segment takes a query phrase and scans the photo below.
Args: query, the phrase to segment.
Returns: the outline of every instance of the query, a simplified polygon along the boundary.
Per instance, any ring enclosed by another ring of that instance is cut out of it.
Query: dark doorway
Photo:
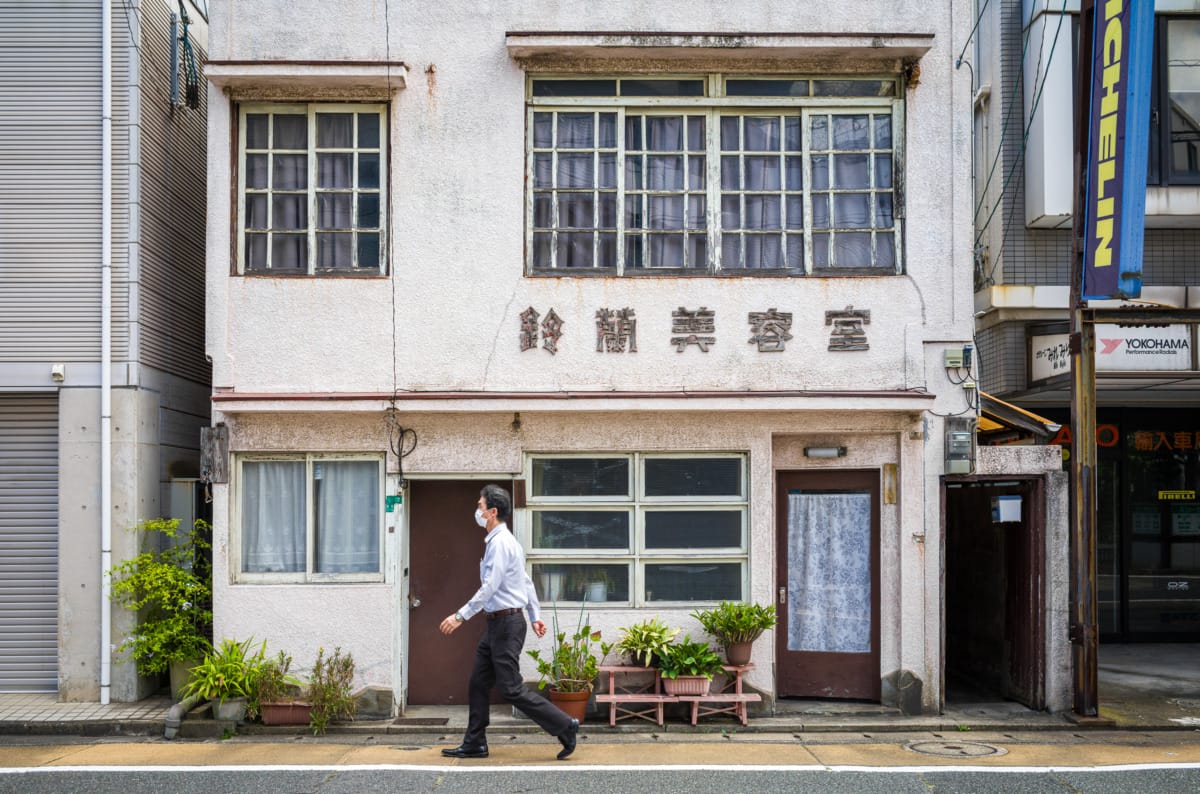
[[[777,688],[779,696],[877,700],[881,699],[879,603],[879,471],[778,472],[776,495],[777,519],[777,585],[779,592],[777,636]]]
[[[959,703],[1012,700],[1034,709],[1044,709],[1044,515],[1042,481],[1035,479],[965,479],[945,480],[944,490],[945,506],[945,701]],[[1010,508],[1019,504],[1017,520],[999,520],[1010,516],[993,514],[996,498],[1007,497]]]
[[[439,625],[443,619],[464,605],[479,587],[479,563],[483,555],[485,534],[474,522],[473,513],[481,488],[493,480],[412,481],[409,493],[410,508],[409,535],[410,600],[408,620],[408,703],[415,705],[466,705],[467,687],[476,647],[484,627],[483,617],[479,615],[448,637],[440,634]],[[498,694],[493,692],[493,702],[501,702]]]

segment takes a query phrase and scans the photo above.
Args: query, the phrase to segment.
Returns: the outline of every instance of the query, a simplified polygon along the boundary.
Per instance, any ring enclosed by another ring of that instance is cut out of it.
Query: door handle
[[[786,604],[786,587],[779,587],[778,600],[779,604]]]
[[[410,608],[418,608],[421,604],[421,599],[410,596],[409,598],[410,604]]]

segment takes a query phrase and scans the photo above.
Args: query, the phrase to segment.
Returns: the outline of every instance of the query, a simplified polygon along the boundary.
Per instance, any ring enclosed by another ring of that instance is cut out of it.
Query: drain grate
[[[914,752],[942,757],[965,758],[970,758],[1005,755],[1008,751],[1003,748],[982,742],[926,741],[907,744],[906,749]]]

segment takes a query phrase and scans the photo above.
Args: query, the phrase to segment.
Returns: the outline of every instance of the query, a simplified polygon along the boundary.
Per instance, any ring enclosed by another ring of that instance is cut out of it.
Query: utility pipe
[[[100,669],[100,704],[110,704],[112,647],[111,636],[111,582],[108,574],[112,564],[112,414],[111,403],[112,381],[112,168],[112,0],[102,0],[101,38],[102,44],[102,110],[101,123],[102,137],[101,170],[102,193],[101,208],[101,405],[100,414],[101,442],[100,450],[101,464],[100,514],[101,518]]]

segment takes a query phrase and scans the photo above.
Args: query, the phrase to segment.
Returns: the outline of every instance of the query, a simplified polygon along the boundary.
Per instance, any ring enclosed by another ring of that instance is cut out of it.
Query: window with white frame
[[[383,273],[386,229],[386,105],[335,104],[245,104],[239,111],[238,228],[238,272],[256,274],[355,274],[372,275]]]
[[[709,76],[660,78],[632,77],[594,78],[531,76],[528,82],[527,265],[530,274],[561,275],[767,275],[895,274],[901,271],[902,226],[897,191],[903,105],[897,77],[867,78],[737,77]]]
[[[237,459],[238,518],[234,546],[239,562],[235,570],[240,581],[382,581],[382,558],[384,466],[383,455],[246,455]]]
[[[534,584],[542,601],[618,605],[684,605],[743,599],[747,590],[747,491],[745,455],[723,453],[536,455],[528,458],[528,507],[521,531]]]

